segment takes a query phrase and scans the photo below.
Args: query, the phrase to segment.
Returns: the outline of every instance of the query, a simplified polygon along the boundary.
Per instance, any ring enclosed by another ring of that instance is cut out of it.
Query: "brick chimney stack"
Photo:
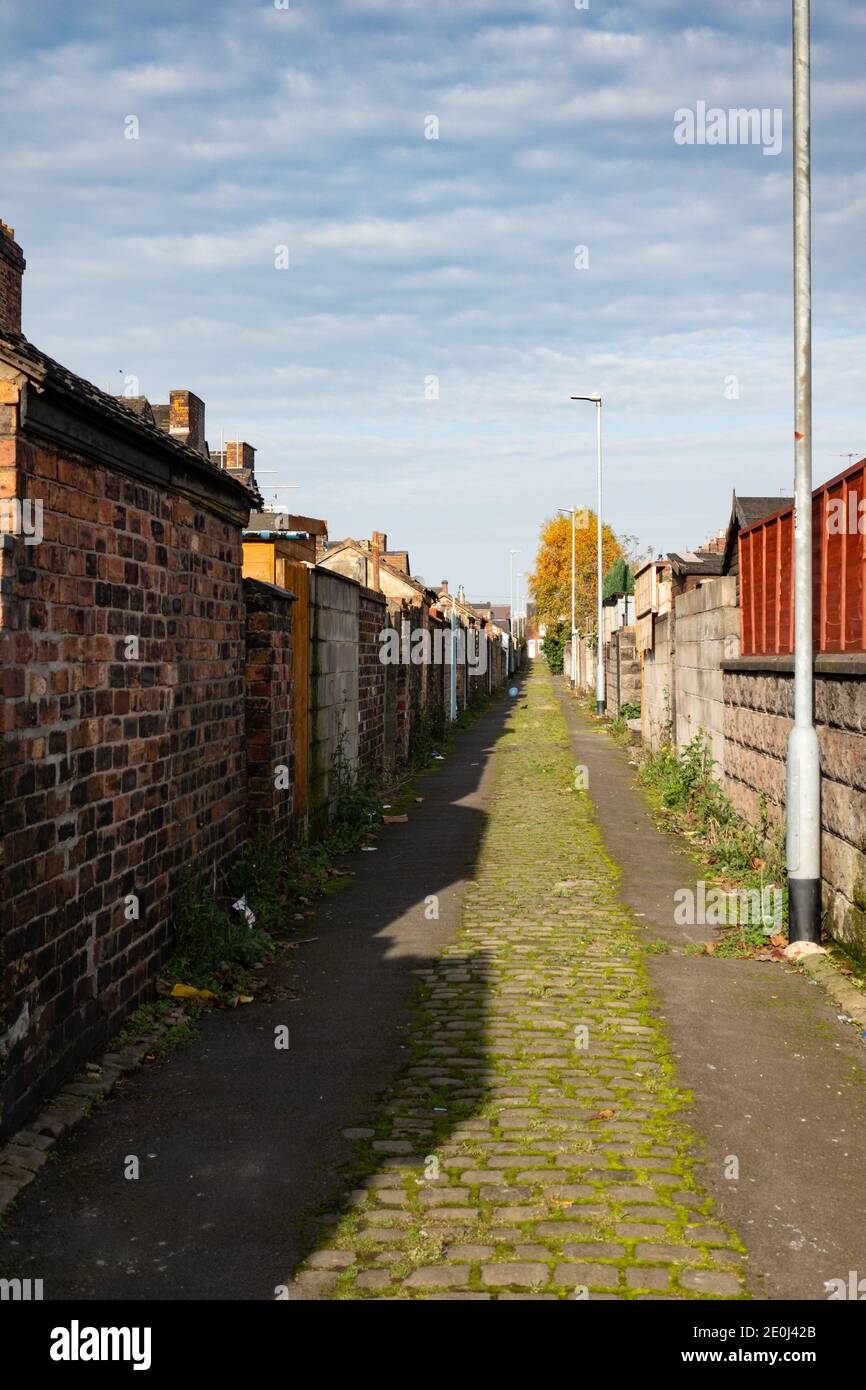
[[[447,595],[449,591],[448,588],[448,582],[446,579],[442,579],[440,586],[439,594],[443,594]]]
[[[200,453],[205,454],[205,403],[189,390],[171,390],[170,394],[169,407],[169,433]]]
[[[381,582],[380,571],[380,560],[382,553],[386,547],[387,539],[383,533],[374,531],[371,537],[370,548],[372,560],[372,579],[370,587],[379,592]]]
[[[22,297],[22,278],[26,263],[21,249],[15,241],[13,230],[0,220],[0,330],[5,332],[22,333],[21,301]]]
[[[236,440],[228,440],[226,446],[225,465],[228,470],[248,470],[251,475],[253,473],[256,449],[247,443]]]

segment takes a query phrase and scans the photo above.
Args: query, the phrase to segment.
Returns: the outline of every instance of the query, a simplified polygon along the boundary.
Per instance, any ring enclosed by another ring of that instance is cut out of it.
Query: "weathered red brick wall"
[[[245,728],[246,734],[248,827],[251,832],[260,826],[281,836],[291,832],[295,778],[295,756],[293,742],[293,615],[294,597],[284,590],[257,580],[245,579],[243,583],[246,617],[245,688]]]
[[[426,685],[424,694],[425,714],[428,727],[434,737],[441,737],[447,717],[449,695],[448,668],[444,658],[447,652],[448,632],[449,625],[443,620],[430,615],[429,610],[425,610],[426,624],[430,637],[430,643],[433,660],[426,674]]]
[[[410,618],[407,608],[400,600],[390,598],[387,602],[388,623],[397,633],[401,646],[401,659],[398,664],[389,666],[387,676],[387,698],[389,702],[386,731],[387,735],[386,760],[392,771],[406,767],[410,755],[411,721],[410,680],[409,665],[402,660],[403,642],[408,640],[410,629]]]
[[[384,768],[385,708],[386,670],[381,658],[382,646],[380,635],[386,624],[386,602],[383,594],[362,586],[359,597],[358,697],[359,701],[358,755],[359,772],[363,776],[368,776],[376,786],[381,783]]]
[[[0,495],[42,499],[43,540],[37,545],[6,536],[0,661],[4,672],[4,733],[0,782],[4,923],[2,954],[3,1126],[7,1128],[150,993],[167,951],[174,884],[181,865],[197,865],[215,885],[245,834],[244,647],[240,526],[163,486],[147,484],[78,454],[21,436],[0,440]]]

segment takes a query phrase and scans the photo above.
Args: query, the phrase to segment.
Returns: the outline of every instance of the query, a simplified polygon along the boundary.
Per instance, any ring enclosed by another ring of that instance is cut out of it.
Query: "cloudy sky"
[[[558,506],[594,503],[594,408],[569,402],[570,394],[600,390],[605,397],[606,520],[659,550],[700,543],[727,520],[731,494],[787,491],[792,470],[790,154],[790,5],[787,0],[591,0],[585,9],[564,0],[286,0],[141,0],[137,3],[0,0],[4,41],[0,217],[13,226],[27,257],[24,331],[38,346],[103,387],[119,392],[130,376],[153,401],[186,386],[206,399],[209,443],[237,434],[257,446],[261,485],[299,510],[328,518],[333,536],[383,530],[429,581],[463,582],[471,595],[507,599],[509,548],[530,567],[540,521]],[[813,141],[815,217],[815,482],[866,452],[864,348],[864,154],[866,9],[860,0],[813,5]],[[675,112],[698,104],[782,110],[782,153],[755,144],[677,144]]]

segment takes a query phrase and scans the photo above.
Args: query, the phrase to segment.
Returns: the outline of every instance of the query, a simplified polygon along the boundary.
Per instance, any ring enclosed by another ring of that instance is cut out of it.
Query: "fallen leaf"
[[[715,940],[710,940],[703,943],[705,952],[707,954],[711,956],[714,952],[717,944]]]
[[[178,983],[174,985],[171,991],[172,997],[202,999],[213,999],[217,996],[211,991],[196,988],[185,984]]]
[[[614,1118],[616,1111],[613,1109],[603,1109],[590,1116],[590,1120],[608,1120]]]

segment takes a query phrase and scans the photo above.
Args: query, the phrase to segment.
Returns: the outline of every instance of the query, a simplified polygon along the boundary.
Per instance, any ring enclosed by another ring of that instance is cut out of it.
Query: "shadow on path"
[[[457,737],[447,758],[423,779],[408,823],[384,827],[375,853],[358,851],[344,861],[357,875],[342,892],[322,901],[312,925],[312,938],[290,953],[294,963],[269,970],[269,994],[243,1013],[218,1012],[203,1018],[201,1033],[189,1049],[131,1079],[89,1119],[30,1185],[0,1236],[0,1274],[43,1279],[45,1299],[272,1299],[276,1285],[292,1273],[304,1251],[306,1214],[339,1197],[339,1171],[353,1154],[353,1143],[341,1131],[363,1125],[405,1061],[418,971],[431,967],[457,926],[466,879],[471,879],[484,826],[492,754],[512,702],[507,695],[472,728]],[[274,1047],[274,1029],[288,1024],[291,1047],[281,1052]],[[140,1179],[123,1178],[126,1156],[140,1159]],[[423,911],[429,894],[439,897],[438,921]]]

